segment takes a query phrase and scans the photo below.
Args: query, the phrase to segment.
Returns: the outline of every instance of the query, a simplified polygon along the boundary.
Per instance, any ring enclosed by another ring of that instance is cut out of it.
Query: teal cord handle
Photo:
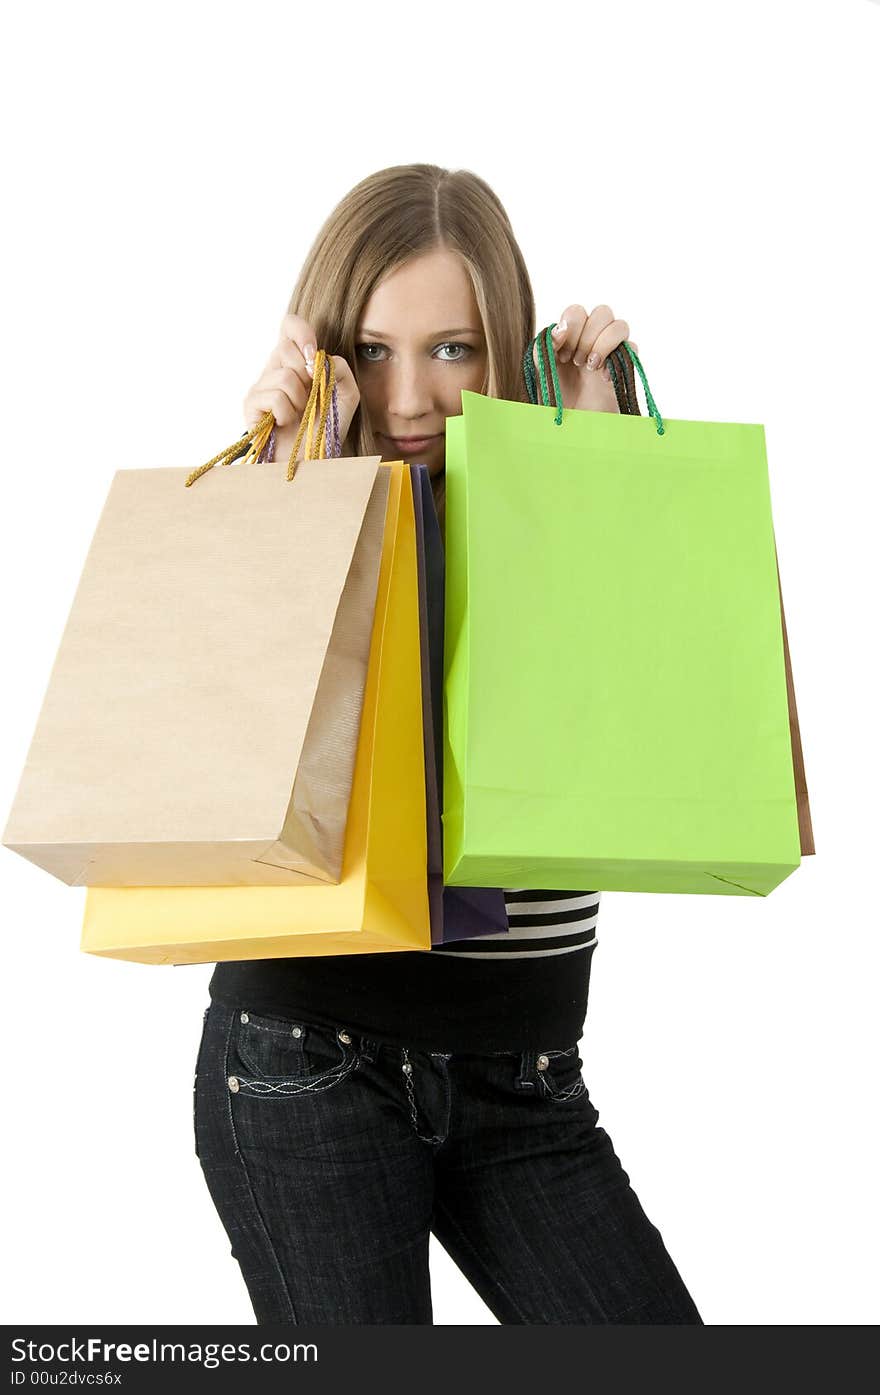
[[[561,425],[563,417],[563,399],[557,371],[557,367],[554,347],[552,341],[552,324],[543,331],[544,340],[543,345],[538,335],[538,357],[543,401],[549,404],[549,397],[545,361],[545,353],[550,366],[557,409],[555,420],[555,425]]]
[[[641,380],[650,416],[657,422],[657,435],[665,435],[665,428],[663,420],[652,394],[643,368],[638,356],[630,344],[625,341],[623,347],[627,352]]]
[[[549,363],[557,409],[554,423],[561,426],[563,419],[563,404],[557,369],[555,351],[552,339],[552,330],[556,325],[550,325],[531,341],[524,355],[523,370],[527,394],[531,403],[535,405],[551,405],[544,355]],[[662,417],[651,392],[644,370],[637,354],[627,341],[621,347],[626,350],[640,378],[644,391],[650,417],[655,421],[658,436],[666,433]],[[610,355],[607,361],[615,392],[618,387],[617,373]],[[537,355],[540,378],[540,397],[535,376],[533,354]]]
[[[556,425],[562,424],[562,399],[551,335],[554,326],[550,325],[542,333],[546,339],[543,345],[540,335],[531,341],[525,353],[523,363],[523,371],[526,389],[530,403],[534,405],[550,405],[546,366],[544,356],[545,344],[552,376],[557,407]],[[541,381],[541,395],[539,396],[535,374],[534,359],[536,353]]]
[[[538,400],[533,359],[533,348],[535,339],[527,346],[523,361],[523,372],[526,389],[530,403],[534,405],[538,405]]]

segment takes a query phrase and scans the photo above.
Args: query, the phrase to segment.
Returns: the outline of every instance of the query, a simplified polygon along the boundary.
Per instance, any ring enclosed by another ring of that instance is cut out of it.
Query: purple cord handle
[[[341,447],[339,425],[338,392],[336,384],[334,383],[331,398],[331,406],[327,416],[325,439],[325,450],[327,457],[338,458],[341,454]],[[326,370],[329,376],[329,363]]]
[[[276,427],[273,425],[272,429],[265,445],[257,458],[257,463],[269,463],[273,462],[275,458],[276,436]]]

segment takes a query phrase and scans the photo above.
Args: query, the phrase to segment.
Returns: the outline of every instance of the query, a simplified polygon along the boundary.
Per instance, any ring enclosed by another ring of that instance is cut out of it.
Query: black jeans
[[[195,1080],[195,1144],[214,1204],[228,1233],[259,1323],[332,1324],[431,1324],[428,1248],[432,1231],[502,1324],[698,1324],[702,1321],[657,1231],[643,1211],[587,1093],[577,1047],[485,1055],[419,1052],[301,1021],[271,1017],[213,1002],[206,1014]]]

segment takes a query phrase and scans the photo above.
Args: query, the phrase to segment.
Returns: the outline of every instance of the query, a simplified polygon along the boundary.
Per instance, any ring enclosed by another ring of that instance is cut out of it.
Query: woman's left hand
[[[607,365],[607,356],[629,338],[629,326],[624,320],[618,319],[608,305],[599,305],[589,313],[583,305],[570,305],[563,312],[552,334],[564,407],[569,408],[614,412],[619,410],[612,380]]]

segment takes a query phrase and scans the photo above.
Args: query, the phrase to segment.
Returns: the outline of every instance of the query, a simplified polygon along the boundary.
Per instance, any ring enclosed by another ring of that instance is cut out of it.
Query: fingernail
[[[586,368],[590,371],[594,371],[598,363],[598,355],[594,352],[589,355],[586,361]]]
[[[567,322],[564,320],[560,320],[556,325],[552,331],[552,337],[557,338],[561,337],[567,329]]]
[[[312,376],[314,372],[314,361],[316,349],[313,344],[306,344],[303,349],[303,354],[306,361],[307,372]]]

